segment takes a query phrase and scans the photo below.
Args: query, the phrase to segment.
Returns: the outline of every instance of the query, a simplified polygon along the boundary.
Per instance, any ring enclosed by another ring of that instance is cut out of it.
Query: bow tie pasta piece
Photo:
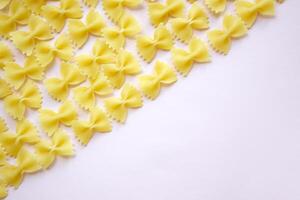
[[[16,63],[14,62],[8,62],[4,68],[4,72],[6,80],[12,85],[13,85],[15,89],[19,89],[26,81],[28,79],[38,81],[42,80],[44,76],[44,72],[45,68],[41,67],[36,61],[35,56],[31,56],[26,58],[24,65],[24,67],[22,67]]]
[[[73,19],[79,19],[83,16],[80,4],[78,0],[60,0],[60,7],[56,7],[51,5],[46,5],[42,7],[43,15],[54,29],[58,32],[61,32],[65,24],[65,22],[68,18]]]
[[[212,30],[207,33],[208,39],[213,49],[217,52],[225,55],[229,52],[231,45],[231,40],[234,39],[240,38],[246,35],[247,33],[247,29],[242,20],[238,17],[233,15],[228,15],[228,14],[224,16],[223,23],[223,30]]]
[[[93,7],[93,8],[97,6],[99,0],[83,0],[83,3],[89,7]]]
[[[148,11],[151,23],[156,26],[160,24],[161,23],[166,23],[169,19],[171,17],[179,17],[183,16],[184,9],[185,7],[185,3],[182,1],[184,0],[166,0],[166,4],[164,4],[157,2],[152,2],[148,3]]]
[[[105,96],[109,95],[113,93],[113,89],[108,80],[100,73],[99,72],[95,79],[91,78],[89,80],[90,84],[88,87],[84,86],[79,86],[75,88],[74,89],[74,100],[78,103],[80,107],[84,109],[89,110],[93,109],[96,103],[96,96]]]
[[[9,115],[15,119],[19,120],[23,120],[26,110],[26,108],[37,109],[41,108],[42,101],[42,97],[40,92],[37,86],[32,82],[31,81],[27,81],[21,88],[20,90],[20,94],[16,94],[16,93],[9,95],[8,96],[4,98],[4,109]]]
[[[10,34],[11,38],[11,39],[14,44],[23,54],[27,55],[31,55],[35,46],[38,41],[50,40],[54,37],[51,32],[50,26],[40,17],[33,15],[32,15],[29,20],[29,25],[28,23],[29,30],[27,31],[15,31]]]
[[[34,53],[40,65],[44,67],[49,66],[54,60],[57,57],[64,61],[70,61],[73,55],[73,50],[71,42],[69,38],[64,34],[61,34],[56,40],[53,47],[49,42],[41,42],[36,45],[35,51]]]
[[[173,69],[169,67],[166,63],[159,61],[157,61],[154,67],[154,70],[152,74],[146,75],[140,75],[138,78],[138,82],[142,91],[145,95],[147,97],[152,100],[156,99],[160,92],[162,84],[163,85],[169,85],[174,83],[178,80],[176,74]]]
[[[116,60],[114,64],[109,64],[103,65],[104,74],[107,76],[114,88],[121,88],[125,81],[126,77],[126,75],[132,76],[137,74],[141,72],[141,68],[139,63],[132,53],[131,53],[127,51],[123,50],[118,53],[118,54],[115,60]]]
[[[1,0],[0,3],[0,10],[5,8],[6,7],[10,4],[12,0]]]
[[[132,38],[138,34],[141,30],[140,24],[138,22],[133,16],[126,14],[121,17],[118,23],[118,27],[107,27],[103,29],[103,36],[109,46],[113,49],[117,51],[124,47],[126,42],[126,37],[131,38]]]
[[[102,16],[97,12],[93,9],[91,9],[86,17],[86,22],[85,24],[79,20],[77,19],[70,19],[68,24],[69,32],[71,38],[74,42],[77,47],[80,48],[86,43],[90,34],[98,37],[102,35],[102,30],[106,25],[104,20]]]
[[[227,2],[227,0],[204,0],[204,2],[210,11],[214,13],[215,14],[219,14],[225,11]]]
[[[23,179],[25,174],[32,173],[34,173],[42,169],[41,168],[41,167],[33,154],[23,148],[22,148],[18,154],[16,159],[17,165],[14,165],[8,164],[0,168],[0,175],[7,184],[15,187],[16,189],[20,185]]]
[[[2,199],[6,198],[8,194],[7,191],[7,184],[4,180],[0,179],[0,198]]]
[[[266,16],[271,17],[269,16],[274,16],[275,12],[275,4],[274,0],[255,0],[255,2],[251,2],[243,0],[237,0],[236,2],[235,0],[235,5],[236,11],[237,13],[246,24],[248,28],[251,28],[256,20],[258,14],[259,15]]]
[[[10,96],[13,92],[8,83],[2,79],[0,79],[0,99],[2,99],[8,96],[9,94]]]
[[[125,11],[125,8],[129,8],[132,9],[136,8],[142,4],[142,0],[103,0],[102,2],[104,10],[111,20],[115,22],[119,21],[120,19],[123,15]]]
[[[2,12],[0,12],[0,35],[6,38],[10,38],[9,37],[10,32],[15,31],[17,27],[18,24],[23,25],[28,23],[28,20],[31,14],[29,10],[25,7],[24,6],[21,1],[17,0],[13,0],[10,5],[9,9],[8,14],[6,14]]]
[[[90,111],[90,114],[89,121],[82,121],[78,120],[73,123],[72,127],[76,137],[79,140],[81,144],[86,145],[87,145],[90,140],[93,136],[95,132],[104,133],[111,132],[112,128],[112,127],[109,120],[107,116],[103,111],[96,107]]]
[[[45,132],[50,136],[52,136],[59,128],[60,124],[62,124],[66,126],[71,126],[73,121],[77,119],[77,112],[73,105],[70,101],[65,101],[58,110],[57,112],[47,109],[41,109],[39,113],[39,117],[40,123]]]
[[[78,68],[69,63],[62,63],[61,65],[60,72],[62,77],[60,78],[50,78],[45,80],[45,86],[47,90],[51,97],[53,97],[55,100],[62,101],[66,99],[68,95],[69,87],[77,85],[85,81],[85,76],[80,72]]]
[[[8,128],[5,122],[1,117],[0,119],[0,134],[1,134],[7,131],[8,129]],[[0,149],[1,151],[1,147]]]
[[[1,146],[4,148],[6,153],[11,156],[16,157],[21,149],[24,145],[25,144],[33,144],[37,143],[40,139],[38,135],[38,132],[35,126],[27,120],[22,120],[17,122],[16,129],[16,134],[8,132],[1,133],[0,142]]]
[[[171,19],[171,23],[173,31],[176,37],[180,40],[186,43],[192,38],[193,34],[193,29],[197,30],[201,30],[209,28],[209,22],[208,17],[204,10],[198,3],[194,3],[189,11],[187,18],[180,17],[178,18]]]
[[[191,69],[194,62],[199,63],[203,63],[210,62],[210,56],[208,50],[208,49],[204,43],[199,39],[195,37],[193,37],[190,42],[188,51],[178,48],[176,48],[172,49],[171,53],[172,57],[172,61],[177,71],[181,74],[185,76],[189,73]]]
[[[171,49],[173,45],[172,35],[165,26],[161,25],[159,25],[155,30],[153,38],[146,36],[142,35],[137,37],[137,48],[139,53],[146,62],[151,62],[154,58],[156,54],[159,49],[167,51]]]
[[[4,42],[0,42],[0,69],[4,67],[7,62],[13,62],[14,60],[13,55],[10,50]]]
[[[109,47],[103,39],[97,39],[93,46],[92,53],[91,55],[87,54],[80,55],[75,58],[75,60],[79,68],[83,73],[89,77],[94,78],[97,76],[101,66],[104,64],[109,64],[114,62],[115,58],[115,54],[112,49],[109,48]]]
[[[42,10],[42,8],[41,10],[42,6],[46,4],[47,0],[22,0],[27,8],[36,14],[41,14]]]
[[[104,105],[106,110],[111,117],[115,120],[124,124],[127,118],[129,108],[138,108],[142,107],[143,103],[142,100],[142,96],[140,92],[133,86],[127,83],[122,88],[120,97],[112,97],[104,100]]]
[[[60,129],[55,132],[56,133],[52,136],[51,140],[41,140],[40,142],[35,145],[35,154],[37,158],[37,159],[44,169],[46,169],[50,167],[53,163],[55,160],[56,156],[69,157],[74,155],[74,152],[72,143],[69,137],[65,132]]]

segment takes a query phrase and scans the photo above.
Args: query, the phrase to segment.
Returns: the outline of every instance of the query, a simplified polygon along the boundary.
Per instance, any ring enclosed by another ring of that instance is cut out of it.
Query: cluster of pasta
[[[87,145],[95,133],[106,133],[112,131],[113,123],[125,123],[129,110],[143,107],[143,98],[153,100],[158,97],[162,88],[174,84],[178,79],[178,74],[185,76],[189,74],[194,64],[212,62],[210,49],[221,54],[229,54],[232,41],[244,37],[253,26],[258,16],[273,16],[275,12],[275,0],[231,0],[235,13],[226,12],[226,8],[230,1],[224,0],[204,0],[203,4],[196,0],[147,0],[76,0],[57,0],[50,3],[46,0],[1,0],[0,5],[0,92],[0,100],[7,115],[16,121],[16,131],[10,131],[4,120],[0,117],[0,198],[6,197],[8,186],[18,188],[25,175],[47,169],[51,166],[57,156],[69,157],[74,155],[73,142],[66,128],[70,128],[80,144]],[[143,28],[139,21],[132,13],[145,8],[147,9],[149,20],[154,29],[152,33],[143,33]],[[43,103],[41,88],[46,90],[49,96],[61,106],[55,108],[47,108]],[[209,17],[222,17],[222,28],[211,28]],[[172,64],[161,61],[156,54],[161,51],[169,52]],[[22,64],[14,58],[12,46],[25,57]],[[95,38],[91,49],[82,53],[78,53],[91,38]],[[38,112],[38,122],[34,125],[28,118],[30,112]],[[143,61],[154,67],[151,73],[143,73]],[[59,66],[59,76],[48,76],[48,70]],[[128,41],[135,42],[136,53],[126,49]],[[206,33],[207,42],[198,36],[198,32]],[[81,119],[80,112],[88,112],[88,119]],[[178,42],[187,47],[177,47]],[[101,13],[100,5],[105,12]],[[88,12],[84,13],[84,5]],[[137,80],[132,83],[129,79]],[[281,4],[283,0],[276,0]]]

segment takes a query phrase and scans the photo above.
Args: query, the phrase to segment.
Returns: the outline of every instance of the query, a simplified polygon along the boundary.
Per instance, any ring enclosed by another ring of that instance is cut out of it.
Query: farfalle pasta
[[[151,23],[156,26],[160,24],[161,23],[166,23],[169,19],[171,17],[182,17],[184,13],[185,4],[184,4],[183,0],[166,0],[166,2],[165,4],[158,2],[152,2],[148,3],[148,11]]]
[[[23,25],[27,24],[28,22],[29,17],[31,16],[31,12],[25,7],[24,6],[21,1],[17,0],[12,0],[12,1],[10,4],[8,13],[6,14],[2,12],[0,12],[0,35],[6,38],[9,38],[9,35],[11,32],[16,30],[18,24]]]
[[[77,112],[75,108],[71,102],[69,101],[65,101],[58,110],[57,112],[52,110],[46,109],[41,109],[39,112],[39,120],[41,125],[44,130],[49,136],[53,136],[54,133],[59,129],[60,125],[61,124],[62,124],[69,127],[71,126],[73,121],[77,119]]]
[[[78,0],[60,0],[60,7],[58,7],[50,5],[46,5],[42,7],[42,11],[43,15],[54,29],[56,30],[54,31],[60,32],[63,28],[67,19],[69,18],[72,19],[79,19],[83,16],[80,4]]]
[[[8,83],[4,80],[0,78],[0,99],[2,99],[12,94],[13,92],[11,88]]]
[[[6,65],[3,69],[4,69],[4,74],[6,79],[15,89],[19,89],[26,81],[28,79],[39,81],[43,79],[44,75],[44,68],[39,65],[36,61],[35,57],[34,56],[30,56],[25,59],[24,67],[22,67],[18,64],[14,62],[7,62]]]
[[[23,54],[27,55],[31,55],[35,46],[37,42],[42,41],[49,40],[53,38],[54,37],[52,33],[49,25],[41,18],[37,16],[33,15],[31,15],[28,25],[29,29],[28,31],[22,31],[20,30],[10,33],[11,39],[14,44]]]
[[[9,185],[14,186],[12,187],[18,188],[18,187],[22,181],[25,175],[25,174],[34,173],[42,169],[41,168],[41,167],[37,160],[35,156],[27,150],[23,148],[22,148],[18,154],[16,160],[17,161],[16,165],[8,164],[5,165],[0,168],[0,175],[5,182]]]
[[[138,34],[141,30],[141,28],[138,22],[133,16],[126,14],[118,21],[118,26],[116,27],[107,27],[103,29],[103,36],[109,46],[113,49],[117,51],[125,46],[126,41],[126,37],[131,38],[132,38]]]
[[[96,97],[99,96],[105,96],[109,95],[113,93],[113,89],[112,87],[106,78],[100,73],[99,72],[95,78],[89,78],[90,85],[86,86],[79,86],[75,88],[74,89],[74,100],[78,103],[81,108],[88,110],[93,109],[96,103]]]
[[[154,70],[152,74],[148,74],[140,75],[138,78],[138,82],[141,89],[145,96],[152,100],[156,98],[159,95],[161,88],[162,85],[169,85],[174,83],[178,80],[176,74],[173,69],[169,67],[166,63],[159,61],[157,61],[154,67]]]
[[[81,144],[85,145],[89,144],[88,143],[95,133],[95,132],[104,133],[110,132],[112,129],[110,122],[108,118],[104,112],[98,108],[94,107],[90,112],[90,116],[88,121],[83,121],[79,120],[74,122],[72,126],[74,134]]]
[[[46,4],[47,0],[22,0],[22,1],[28,9],[35,13],[36,14],[41,14],[42,10],[42,8],[41,10],[42,6]]]
[[[209,9],[209,10],[215,14],[219,14],[225,11],[227,2],[229,1],[227,0],[204,0],[204,1],[206,5]]]
[[[119,122],[123,123],[126,121],[128,113],[128,109],[135,108],[139,108],[143,105],[141,93],[133,86],[129,84],[125,84],[122,89],[121,92],[120,97],[114,97],[108,98],[104,100],[104,105],[107,112],[113,119]]]
[[[109,47],[105,42],[103,39],[97,39],[93,46],[92,53],[93,54],[83,54],[76,57],[75,56],[75,60],[80,70],[86,75],[93,78],[97,75],[97,73],[102,65],[105,64],[113,63],[115,59],[115,53]]]
[[[0,44],[0,69],[4,67],[5,66],[7,62],[13,62],[14,60],[13,55],[11,51],[5,43],[1,41]]]
[[[0,179],[0,198],[3,198],[3,200],[6,196],[7,198],[7,184],[4,180]]]
[[[66,99],[68,95],[69,89],[70,86],[74,86],[79,84],[85,81],[85,77],[74,64],[66,63],[62,63],[61,65],[60,72],[62,77],[60,78],[52,78],[46,79],[44,83],[50,96],[59,101],[62,101]]]
[[[40,140],[36,127],[31,123],[28,120],[24,119],[25,120],[18,121],[16,125],[16,133],[12,133],[8,131],[3,133],[1,133],[0,142],[1,145],[4,149],[7,154],[11,156],[16,157],[24,145],[25,144],[34,144],[38,142]]]
[[[42,140],[35,145],[35,154],[37,158],[37,159],[44,169],[46,169],[50,167],[53,163],[55,160],[56,156],[69,157],[74,155],[73,145],[69,137],[65,132],[60,129],[55,132],[55,133],[50,140]]]
[[[216,52],[223,54],[227,54],[230,50],[232,38],[233,39],[241,38],[247,34],[247,29],[243,21],[238,17],[233,15],[230,15],[226,14],[223,20],[223,29],[221,30],[212,30],[207,33],[208,39],[210,44]]]
[[[172,35],[170,31],[163,25],[160,25],[155,29],[153,38],[148,36],[142,35],[137,37],[136,41],[137,47],[139,53],[145,61],[149,62],[153,60],[158,50],[163,50],[167,51],[171,49],[173,45]]]
[[[9,95],[4,98],[4,110],[13,118],[18,120],[22,120],[24,118],[25,114],[27,108],[35,109],[39,109],[41,106],[42,101],[42,97],[38,88],[33,82],[29,81],[27,81],[21,88],[19,93],[13,93]]]
[[[171,23],[173,32],[178,39],[184,42],[189,42],[193,35],[193,30],[203,30],[209,28],[209,22],[207,14],[206,14],[204,9],[198,4],[200,3],[194,3],[189,11],[188,16],[186,17],[181,17],[175,18],[170,21]]]
[[[275,12],[275,4],[274,0],[255,0],[255,2],[252,2],[244,0],[236,0],[234,4],[235,4],[236,11],[237,13],[245,23],[249,29],[250,28],[251,28],[256,20],[257,16],[260,15],[270,17],[270,16],[274,16]]]
[[[84,4],[90,7],[96,7],[99,1],[100,0],[83,0]]]
[[[140,64],[139,63],[132,53],[128,52],[129,51],[121,50],[116,57],[115,62],[114,64],[109,64],[103,65],[103,70],[105,75],[107,76],[111,83],[113,87],[118,88],[122,87],[125,81],[126,77],[126,75],[132,76],[138,74],[141,70]]]
[[[97,12],[93,9],[91,9],[86,17],[86,24],[81,21],[77,19],[70,19],[68,24],[69,32],[71,38],[74,42],[77,47],[80,48],[85,44],[88,39],[89,35],[93,35],[98,37],[102,35],[102,30],[106,25],[104,20],[102,16]]]
[[[176,48],[172,49],[171,53],[172,57],[172,61],[175,67],[178,72],[185,76],[189,73],[194,63],[205,63],[211,61],[210,56],[207,48],[205,44],[199,39],[195,37],[193,37],[189,43],[189,46],[187,51],[183,49],[179,48]]]
[[[8,128],[5,122],[1,117],[0,119],[0,135],[8,130]],[[3,149],[0,148],[0,152],[3,152],[1,150]]]
[[[129,8],[132,9],[136,8],[142,4],[142,0],[102,0],[103,7],[106,13],[112,21],[116,22],[120,20],[120,18],[124,15],[125,9],[125,8]]]
[[[5,8],[6,7],[10,4],[12,0],[3,0],[1,1],[0,2],[0,10]]]
[[[67,36],[66,34],[62,34],[55,41],[53,46],[48,42],[41,42],[37,44],[35,49],[34,54],[37,60],[41,66],[45,67],[52,63],[56,57],[64,61],[70,61],[72,58],[73,54],[73,50],[71,41]]]

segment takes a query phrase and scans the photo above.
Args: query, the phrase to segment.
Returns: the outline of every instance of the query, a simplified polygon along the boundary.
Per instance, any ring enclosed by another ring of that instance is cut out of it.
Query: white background
[[[18,190],[10,190],[7,200],[80,200],[84,199],[121,200],[247,200],[300,200],[300,194],[300,53],[300,1],[293,0],[277,6],[276,17],[271,19],[259,19],[247,37],[235,42],[228,56],[213,55],[213,62],[207,65],[195,66],[187,78],[182,78],[172,87],[164,89],[156,101],[146,101],[143,108],[129,113],[129,118],[125,125],[115,125],[112,133],[105,135],[96,135],[86,148],[77,147],[76,157],[72,159],[58,159],[54,166],[47,171],[26,177]]]

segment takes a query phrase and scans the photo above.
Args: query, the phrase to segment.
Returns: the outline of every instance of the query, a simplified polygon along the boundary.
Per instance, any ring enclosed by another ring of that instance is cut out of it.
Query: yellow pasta
[[[159,25],[155,30],[153,38],[146,36],[142,35],[137,37],[137,48],[139,53],[145,61],[149,62],[153,60],[158,50],[163,50],[167,51],[171,49],[173,45],[172,36],[172,35],[164,25]]]
[[[194,62],[199,63],[205,63],[210,61],[210,56],[207,48],[205,44],[199,39],[195,37],[193,37],[190,42],[189,45],[188,51],[184,50],[185,49],[176,48],[172,49],[171,53],[172,57],[172,61],[177,71],[183,75],[186,76],[190,71]]]
[[[157,2],[152,2],[148,3],[148,11],[151,23],[156,26],[160,24],[161,23],[166,23],[169,19],[171,17],[182,17],[183,15],[185,5],[183,1],[184,0],[166,0],[166,3],[164,4]]]
[[[2,99],[13,93],[12,90],[9,85],[5,80],[1,79],[0,80],[0,99]]]
[[[43,79],[44,75],[44,68],[39,65],[36,61],[35,57],[34,56],[30,56],[25,59],[24,67],[22,67],[16,63],[14,62],[7,62],[5,68],[4,66],[5,77],[8,82],[12,85],[13,85],[15,89],[19,89],[26,81],[28,79],[39,81]]]
[[[159,61],[157,61],[154,67],[154,70],[152,74],[142,75],[141,74],[138,78],[138,82],[142,91],[145,95],[147,97],[152,100],[154,100],[159,95],[161,88],[162,85],[169,85],[174,83],[178,80],[176,74],[173,69],[169,67],[166,63]]]
[[[103,17],[97,12],[93,9],[91,9],[86,17],[86,22],[85,24],[81,21],[77,19],[70,19],[68,24],[69,32],[71,38],[74,42],[77,47],[80,48],[85,44],[88,39],[89,35],[100,36],[101,36],[102,32],[102,29],[106,26]]]
[[[118,88],[119,88],[124,84],[126,77],[126,75],[132,76],[138,74],[141,70],[140,64],[134,56],[134,55],[127,51],[123,50],[118,53],[114,64],[109,64],[103,65],[103,69],[105,74],[108,78],[113,86],[113,87]]]
[[[8,130],[8,128],[5,122],[1,117],[0,119],[0,135]],[[2,149],[0,147],[0,151],[2,154],[2,150],[1,152]],[[3,156],[1,157],[0,155],[1,159]]]
[[[14,60],[13,55],[10,50],[4,42],[0,42],[0,69],[4,67],[5,66],[7,62],[13,62]]]
[[[84,4],[90,7],[96,7],[98,3],[99,0],[83,0]]]
[[[11,39],[14,44],[23,54],[27,55],[31,55],[36,44],[39,41],[49,40],[53,38],[53,36],[49,25],[39,17],[34,15],[32,15],[29,20],[29,21],[28,25],[29,29],[28,31],[21,31],[21,30],[10,33]]]
[[[204,1],[206,5],[209,9],[209,10],[215,14],[219,14],[225,11],[227,2],[229,0],[204,0]]]
[[[69,101],[65,101],[58,110],[57,112],[47,109],[41,109],[39,112],[39,117],[40,123],[45,132],[50,136],[52,136],[59,128],[61,123],[62,124],[66,126],[71,126],[73,121],[77,119],[77,112],[75,108],[71,102]]]
[[[75,58],[80,70],[85,74],[90,77],[94,78],[102,65],[105,64],[113,63],[115,59],[115,55],[114,53],[108,46],[103,39],[97,39],[93,46],[92,53],[92,55],[86,54],[80,55]]]
[[[201,30],[209,28],[209,22],[208,17],[204,10],[198,3],[194,3],[189,11],[187,18],[182,17],[171,19],[171,23],[172,27],[174,33],[177,38],[184,42],[189,42],[193,35],[193,29],[197,30]]]
[[[132,38],[138,34],[141,30],[141,28],[139,24],[135,18],[133,16],[126,14],[120,19],[118,23],[118,27],[107,27],[103,29],[103,36],[109,46],[113,49],[118,51],[119,49],[124,47],[126,42],[126,37],[131,38]]]
[[[41,13],[42,9],[41,11],[42,6],[46,4],[47,0],[22,0],[27,8],[36,14],[41,14]],[[17,0],[19,1],[21,0]]]
[[[58,156],[69,157],[74,155],[74,152],[72,143],[69,137],[65,132],[60,129],[55,132],[55,133],[50,140],[42,140],[38,143],[35,146],[35,154],[37,158],[37,159],[44,169],[46,169],[50,167],[53,163],[55,160],[56,156]]]
[[[136,8],[141,5],[142,1],[143,0],[104,0],[102,1],[103,7],[106,13],[112,21],[117,22],[121,18],[124,13],[125,8],[129,8],[132,9]]]
[[[106,96],[110,94],[112,94],[113,90],[112,86],[111,86],[106,78],[100,73],[99,72],[95,78],[91,78],[89,79],[90,85],[88,86],[79,86],[75,88],[74,89],[74,100],[84,109],[88,110],[93,109],[96,103],[96,96]]]
[[[1,0],[0,3],[0,10],[5,8],[6,7],[10,4],[12,0]]]
[[[47,42],[41,42],[37,44],[34,53],[35,56],[40,65],[44,67],[49,66],[54,60],[57,57],[64,61],[70,61],[72,58],[73,54],[73,50],[71,42],[69,38],[64,34],[61,34],[56,40],[53,46],[51,46],[51,44]]]
[[[6,153],[11,156],[16,157],[21,149],[24,145],[25,144],[33,144],[37,143],[40,139],[39,140],[38,132],[35,126],[27,120],[25,118],[24,120],[18,121],[16,125],[16,133],[12,133],[8,131],[3,133],[1,133],[0,142],[1,146],[5,149]]]
[[[33,154],[23,148],[22,148],[18,154],[17,157],[17,165],[7,164],[0,168],[0,175],[7,184],[15,187],[16,189],[19,186],[23,179],[25,174],[34,173],[40,170],[41,168],[37,160]]]
[[[24,118],[26,110],[26,108],[36,109],[40,109],[42,101],[42,97],[38,88],[33,82],[29,81],[28,81],[21,87],[19,95],[15,93],[9,95],[4,98],[4,109],[9,115],[15,119],[20,120]]]
[[[266,16],[271,17],[269,16],[274,16],[275,12],[275,1],[273,0],[255,0],[255,2],[252,2],[244,0],[239,0],[235,1],[235,6],[237,14],[239,15],[246,24],[248,28],[251,28],[256,20],[258,14],[259,15]]]
[[[208,38],[211,45],[215,51],[219,53],[226,54],[229,52],[231,45],[231,40],[233,39],[240,38],[246,35],[247,33],[247,29],[242,20],[238,17],[233,15],[230,15],[226,14],[223,20],[223,30],[212,30],[207,33]]]
[[[23,25],[28,23],[28,20],[31,14],[29,10],[18,0],[12,0],[12,2],[10,4],[8,14],[2,13],[4,12],[0,12],[0,35],[6,38],[10,38],[9,37],[10,32],[15,31],[17,27],[18,24]]]
[[[55,100],[62,101],[66,99],[68,95],[69,87],[77,85],[81,83],[85,80],[85,75],[81,74],[78,68],[73,65],[75,64],[66,63],[62,63],[61,65],[60,72],[62,77],[60,78],[52,78],[46,79],[44,83],[47,90],[51,97],[53,97]]]
[[[90,140],[93,136],[95,132],[106,133],[111,131],[112,129],[111,125],[106,115],[103,111],[98,108],[94,107],[90,112],[90,114],[89,121],[81,121],[79,120],[74,122],[72,126],[74,133],[76,137],[80,142],[81,144],[86,145],[87,145]]]
[[[60,7],[58,7],[50,5],[46,5],[42,7],[42,11],[43,15],[54,29],[58,32],[60,32],[63,28],[65,24],[65,22],[68,18],[73,19],[78,19],[82,17],[82,12],[79,1],[77,0],[60,0]]]
[[[1,199],[7,197],[8,193],[7,195],[7,184],[5,183],[6,182],[0,179],[0,197]]]
[[[114,97],[108,98],[104,100],[104,103],[106,110],[111,117],[117,121],[123,123],[126,121],[128,113],[128,109],[131,108],[139,108],[143,105],[141,93],[133,86],[127,83],[123,87],[121,91],[120,97]]]

